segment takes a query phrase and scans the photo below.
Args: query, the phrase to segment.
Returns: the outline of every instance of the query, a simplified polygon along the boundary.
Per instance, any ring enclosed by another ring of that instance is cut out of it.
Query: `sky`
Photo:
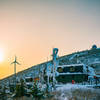
[[[52,49],[56,47],[56,48],[60,48],[59,49],[58,55],[61,56],[69,54],[74,52],[90,49],[94,43],[95,44],[99,47],[100,47],[100,42],[99,44],[100,38],[100,0],[0,0],[0,60],[0,79],[1,79],[9,75],[13,74],[14,70],[13,65],[11,65],[11,63],[14,59],[14,57],[16,54],[18,61],[22,64],[17,66],[17,72],[28,68],[32,66],[46,61],[51,59]]]

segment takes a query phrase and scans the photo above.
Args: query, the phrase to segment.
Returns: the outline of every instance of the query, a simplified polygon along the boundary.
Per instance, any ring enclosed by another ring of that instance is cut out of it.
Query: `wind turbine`
[[[19,61],[18,63],[17,61],[17,57],[15,55],[15,58],[13,62],[10,64],[14,64],[14,69],[15,81],[15,86],[16,84],[16,64],[20,65]]]

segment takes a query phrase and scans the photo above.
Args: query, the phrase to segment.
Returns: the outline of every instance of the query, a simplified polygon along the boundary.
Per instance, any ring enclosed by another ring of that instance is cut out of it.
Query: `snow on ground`
[[[91,87],[87,87],[86,85],[79,85],[71,84],[67,84],[65,85],[61,85],[57,86],[56,90],[53,92],[54,96],[53,99],[50,100],[100,100],[100,89],[95,89]]]

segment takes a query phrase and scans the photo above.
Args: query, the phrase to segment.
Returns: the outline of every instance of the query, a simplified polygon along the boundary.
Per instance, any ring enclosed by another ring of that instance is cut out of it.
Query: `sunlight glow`
[[[4,54],[2,49],[0,49],[0,62],[2,62],[4,58]]]

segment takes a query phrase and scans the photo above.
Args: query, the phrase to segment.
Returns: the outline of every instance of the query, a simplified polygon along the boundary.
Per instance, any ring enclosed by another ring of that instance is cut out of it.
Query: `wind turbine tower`
[[[17,57],[15,55],[15,58],[13,62],[10,64],[14,64],[14,72],[15,82],[15,86],[16,84],[16,67],[17,63],[19,66],[20,64],[21,63],[17,62]]]

